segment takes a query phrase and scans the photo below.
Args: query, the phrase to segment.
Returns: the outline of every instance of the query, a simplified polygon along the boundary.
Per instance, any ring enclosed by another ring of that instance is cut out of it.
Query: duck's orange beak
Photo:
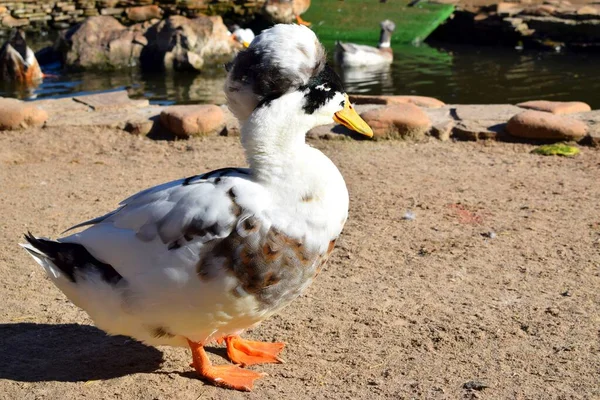
[[[335,122],[339,123],[345,126],[350,129],[368,137],[373,137],[373,132],[369,125],[361,118],[353,107],[349,99],[347,94],[345,94],[345,102],[344,109],[335,113],[333,118]]]

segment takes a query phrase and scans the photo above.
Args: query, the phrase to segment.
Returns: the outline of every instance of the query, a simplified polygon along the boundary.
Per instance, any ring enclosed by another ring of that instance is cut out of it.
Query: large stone
[[[160,116],[160,120],[164,127],[177,136],[185,138],[192,136],[205,136],[216,135],[222,132],[225,125],[225,117],[223,111],[219,106],[213,105],[181,105],[169,107],[162,112]]]
[[[453,108],[456,115],[459,120],[467,121],[465,120],[474,121],[483,120],[492,121],[505,122],[518,113],[522,112],[522,109],[512,105],[504,104],[493,104],[489,105],[457,105]]]
[[[3,6],[0,6],[0,15],[6,14],[8,10],[7,7]]]
[[[531,139],[552,140],[578,140],[584,137],[587,132],[587,124],[581,121],[540,111],[529,110],[521,113],[515,116],[509,120],[506,129],[508,133],[516,137]]]
[[[161,18],[163,11],[159,6],[155,5],[149,5],[145,6],[133,7],[127,9],[126,13],[128,18],[132,21],[136,22],[140,22],[150,20],[156,18]]]
[[[120,91],[116,91],[91,95],[77,96],[72,99],[76,102],[81,103],[89,107],[95,111],[104,111],[121,110],[129,108],[145,107],[149,105],[149,101],[145,99],[139,100],[134,100],[129,98],[127,91],[123,90]]]
[[[62,36],[58,47],[65,51],[64,60],[68,67],[86,69],[90,68],[111,69],[134,66],[137,62],[142,46],[133,43],[136,34],[132,29],[128,29],[111,16],[98,16],[89,18],[80,25],[69,30]]]
[[[6,15],[2,18],[1,23],[2,25],[9,28],[15,28],[29,25],[29,20],[27,19],[21,19],[15,18],[10,15]]]
[[[498,139],[498,136],[502,134],[505,128],[506,124],[504,121],[490,120],[467,120],[463,121],[458,121],[453,127],[452,136],[457,139],[471,141],[491,139]]]
[[[147,29],[145,35],[148,40],[148,45],[144,47],[140,60],[142,68],[149,70],[163,70],[167,69],[184,70],[202,70],[206,64],[215,64],[230,60],[234,52],[234,43],[220,16],[201,16],[191,19],[180,16],[172,16]]]
[[[399,95],[349,95],[351,102],[355,104],[380,104],[384,105],[401,104],[413,104],[420,107],[427,108],[439,108],[445,106],[445,103],[435,98],[423,96]]]
[[[540,100],[534,101],[529,101],[517,104],[519,107],[529,109],[548,112],[555,114],[569,114],[585,112],[591,111],[591,107],[587,104],[583,102],[574,101],[572,102],[564,102]]]
[[[10,130],[23,129],[31,127],[38,127],[43,125],[48,118],[48,114],[43,110],[30,103],[26,103],[15,99],[5,98],[0,98],[0,130]]]
[[[422,138],[429,130],[431,126],[431,122],[428,116],[418,107],[412,104],[395,104],[386,107],[365,112],[360,115],[369,125],[373,130],[374,138],[397,138],[408,139],[406,138],[418,139]]]

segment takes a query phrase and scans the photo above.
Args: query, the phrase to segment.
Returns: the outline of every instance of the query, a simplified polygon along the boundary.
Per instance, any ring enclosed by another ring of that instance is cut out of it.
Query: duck
[[[282,362],[283,342],[267,343],[242,338],[241,334],[283,309],[306,290],[324,266],[348,217],[349,196],[343,177],[332,160],[305,142],[306,131],[316,126],[337,122],[371,138],[374,133],[352,106],[339,77],[326,62],[324,49],[313,32],[304,26],[280,24],[260,33],[248,48],[240,51],[229,67],[225,90],[229,99],[241,93],[248,106],[237,107],[241,100],[234,102],[232,111],[242,118],[241,139],[248,166],[223,168],[154,186],[124,199],[115,210],[72,227],[68,235],[55,240],[26,233],[23,247],[44,270],[51,281],[77,306],[84,310],[99,328],[111,335],[125,335],[147,344],[186,347],[191,351],[192,365],[200,378],[214,385],[247,392],[264,374],[244,367],[256,364]],[[213,365],[203,346],[217,342],[225,344],[231,364]]]
[[[395,31],[395,23],[390,20],[385,20],[380,23],[381,29],[379,43],[377,47],[348,43],[336,42],[334,56],[337,64],[343,67],[360,67],[371,66],[388,65],[393,62],[393,52],[390,46],[392,33]]]
[[[8,39],[0,49],[0,77],[3,81],[28,86],[36,86],[42,81],[43,77],[42,71],[33,51],[27,45],[25,32],[20,29],[13,31]]]
[[[255,37],[254,33],[251,29],[247,28],[242,28],[238,25],[233,25],[231,28],[231,35],[234,40],[241,44],[245,48],[249,47],[249,46]]]
[[[311,3],[310,0],[266,0],[263,9],[263,13],[270,21],[281,23],[291,23],[295,22],[301,25],[310,26],[311,23],[301,18],[301,14],[305,13],[309,8]]]

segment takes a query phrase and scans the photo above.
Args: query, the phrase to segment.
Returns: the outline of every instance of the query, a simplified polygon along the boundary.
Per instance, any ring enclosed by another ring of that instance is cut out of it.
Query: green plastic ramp
[[[312,23],[312,28],[321,40],[328,41],[336,40],[357,42],[367,44],[377,44],[379,37],[380,27],[379,22],[385,19],[391,19],[396,25],[396,30],[392,38],[392,43],[418,43],[424,40],[454,12],[454,6],[449,4],[434,4],[423,1],[412,7],[407,7],[408,1],[402,0],[388,0],[384,2],[377,0],[313,0],[309,9],[302,17]]]

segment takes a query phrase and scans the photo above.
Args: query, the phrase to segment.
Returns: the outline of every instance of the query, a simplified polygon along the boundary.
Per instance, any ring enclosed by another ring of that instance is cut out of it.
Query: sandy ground
[[[119,200],[150,185],[224,166],[243,165],[241,148],[234,137],[178,142],[156,142],[109,130],[50,129],[0,133],[0,273],[2,278],[0,296],[0,399],[362,399],[385,398],[462,399],[600,399],[600,151],[584,148],[577,159],[546,158],[529,154],[530,145],[491,143],[427,143],[323,141],[312,142],[334,160],[346,178],[351,194],[350,219],[328,266],[308,292],[285,311],[246,335],[250,338],[288,342],[283,356],[288,363],[253,367],[269,374],[249,395],[212,387],[195,378],[186,349],[150,348],[123,337],[108,337],[91,325],[87,315],[68,302],[17,244],[25,231],[54,237],[71,225],[113,209]],[[464,389],[463,384],[475,380],[489,386],[481,390]],[[217,363],[225,363],[222,349],[215,348],[211,358]],[[415,220],[402,219],[408,210],[414,213]]]

